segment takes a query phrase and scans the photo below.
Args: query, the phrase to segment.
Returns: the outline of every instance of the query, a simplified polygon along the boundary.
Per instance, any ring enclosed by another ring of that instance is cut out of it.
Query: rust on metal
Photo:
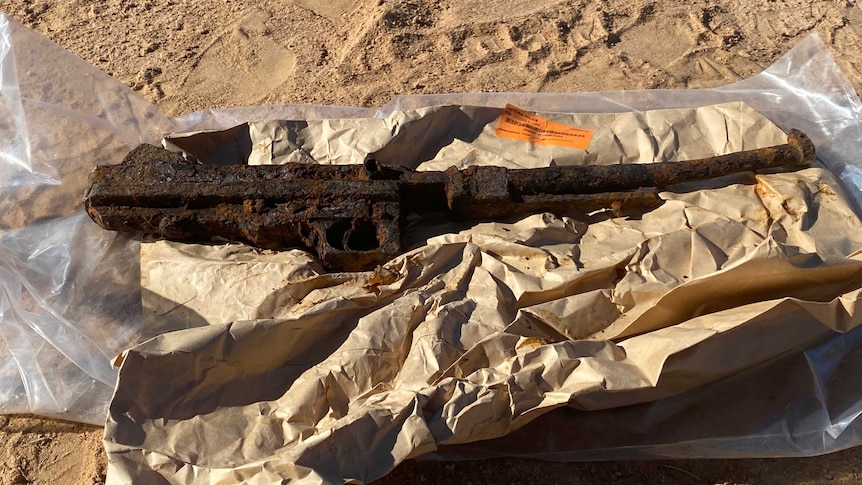
[[[298,247],[313,249],[328,268],[348,271],[369,270],[401,253],[401,227],[407,214],[446,211],[455,219],[499,219],[546,211],[561,214],[609,209],[617,215],[633,211],[642,212],[661,204],[657,189],[682,182],[714,178],[736,173],[782,167],[787,168],[806,166],[814,160],[814,146],[804,133],[794,130],[788,133],[788,144],[691,161],[601,166],[565,166],[514,170],[492,166],[475,166],[460,170],[452,168],[444,172],[418,172],[381,166],[372,159],[361,165],[321,165],[294,163],[260,166],[238,165],[220,166],[192,163],[179,154],[149,145],[141,145],[129,153],[120,165],[98,166],[90,175],[90,183],[83,202],[90,217],[105,229],[127,232],[154,233],[169,239],[198,242],[240,241],[264,248],[278,249]]]

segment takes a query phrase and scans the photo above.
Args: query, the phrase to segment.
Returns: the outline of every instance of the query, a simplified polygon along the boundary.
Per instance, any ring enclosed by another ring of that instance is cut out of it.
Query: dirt
[[[696,0],[685,2],[630,0],[490,0],[433,2],[429,0],[261,0],[255,3],[238,0],[60,0],[54,1],[0,0],[0,11],[35,30],[139,92],[165,114],[176,115],[207,108],[282,103],[309,103],[355,106],[378,106],[401,94],[491,91],[568,92],[606,90],[711,87],[733,82],[760,72],[812,31],[819,34],[858,93],[862,87],[862,8],[855,1],[813,0]],[[794,459],[703,460],[566,464],[517,459],[501,459],[472,462],[406,462],[379,483],[643,483],[786,484],[859,483],[862,479],[862,449],[853,449],[821,457]],[[106,465],[99,428],[38,417],[0,416],[3,455],[0,483],[103,483]]]
[[[0,463],[0,484],[80,484],[84,485],[104,483],[107,463],[101,443],[102,429],[98,427],[38,417],[20,416],[0,416],[0,436],[2,436],[2,463]]]

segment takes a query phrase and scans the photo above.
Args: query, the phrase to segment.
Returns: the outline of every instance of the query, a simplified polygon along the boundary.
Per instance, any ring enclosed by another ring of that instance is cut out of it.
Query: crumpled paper
[[[859,293],[862,283],[862,225],[831,172],[818,166],[793,172],[733,175],[718,181],[684,184],[661,194],[665,204],[639,218],[616,218],[601,212],[580,221],[543,212],[519,220],[465,224],[418,222],[410,229],[410,251],[372,272],[327,274],[312,256],[301,250],[268,252],[237,244],[210,246],[157,241],[143,244],[141,254],[145,333],[155,337],[125,354],[106,430],[110,483],[154,482],[267,483],[291,478],[310,483],[368,482],[385,474],[402,461],[451,445],[501,437],[560,406],[592,412],[651,401],[690,390],[767,362],[801,346],[853,328],[862,322]],[[641,163],[664,159],[682,160],[784,143],[782,131],[742,103],[701,108],[601,115],[541,114],[555,121],[596,131],[587,153],[497,139],[493,132],[499,108],[446,107],[396,113],[387,119],[249,123],[228,136],[203,133],[169,138],[169,143],[206,160],[194,146],[213,146],[213,136],[259,163],[307,160],[356,163],[368,156],[422,170],[487,163],[524,167],[574,163]],[[426,135],[413,144],[405,141],[418,132]]]

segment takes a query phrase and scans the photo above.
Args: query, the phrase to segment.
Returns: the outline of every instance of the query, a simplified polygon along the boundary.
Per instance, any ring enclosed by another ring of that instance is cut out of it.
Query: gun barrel
[[[781,167],[797,167],[809,165],[814,159],[814,145],[804,132],[792,129],[788,134],[788,143],[775,146],[738,152],[701,159],[676,162],[661,162],[641,164],[623,164],[599,166],[560,166],[537,169],[508,170],[508,182],[516,193],[524,195],[547,194],[588,194],[632,190],[642,187],[654,187],[663,188],[677,183],[715,178],[738,173]]]

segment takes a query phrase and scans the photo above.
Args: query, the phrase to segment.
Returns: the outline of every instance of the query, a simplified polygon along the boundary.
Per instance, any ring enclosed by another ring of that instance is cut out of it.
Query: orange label
[[[536,145],[551,145],[569,147],[582,150],[586,150],[593,135],[593,131],[571,127],[545,119],[511,105],[507,105],[498,122],[495,134],[502,138],[526,141]]]

